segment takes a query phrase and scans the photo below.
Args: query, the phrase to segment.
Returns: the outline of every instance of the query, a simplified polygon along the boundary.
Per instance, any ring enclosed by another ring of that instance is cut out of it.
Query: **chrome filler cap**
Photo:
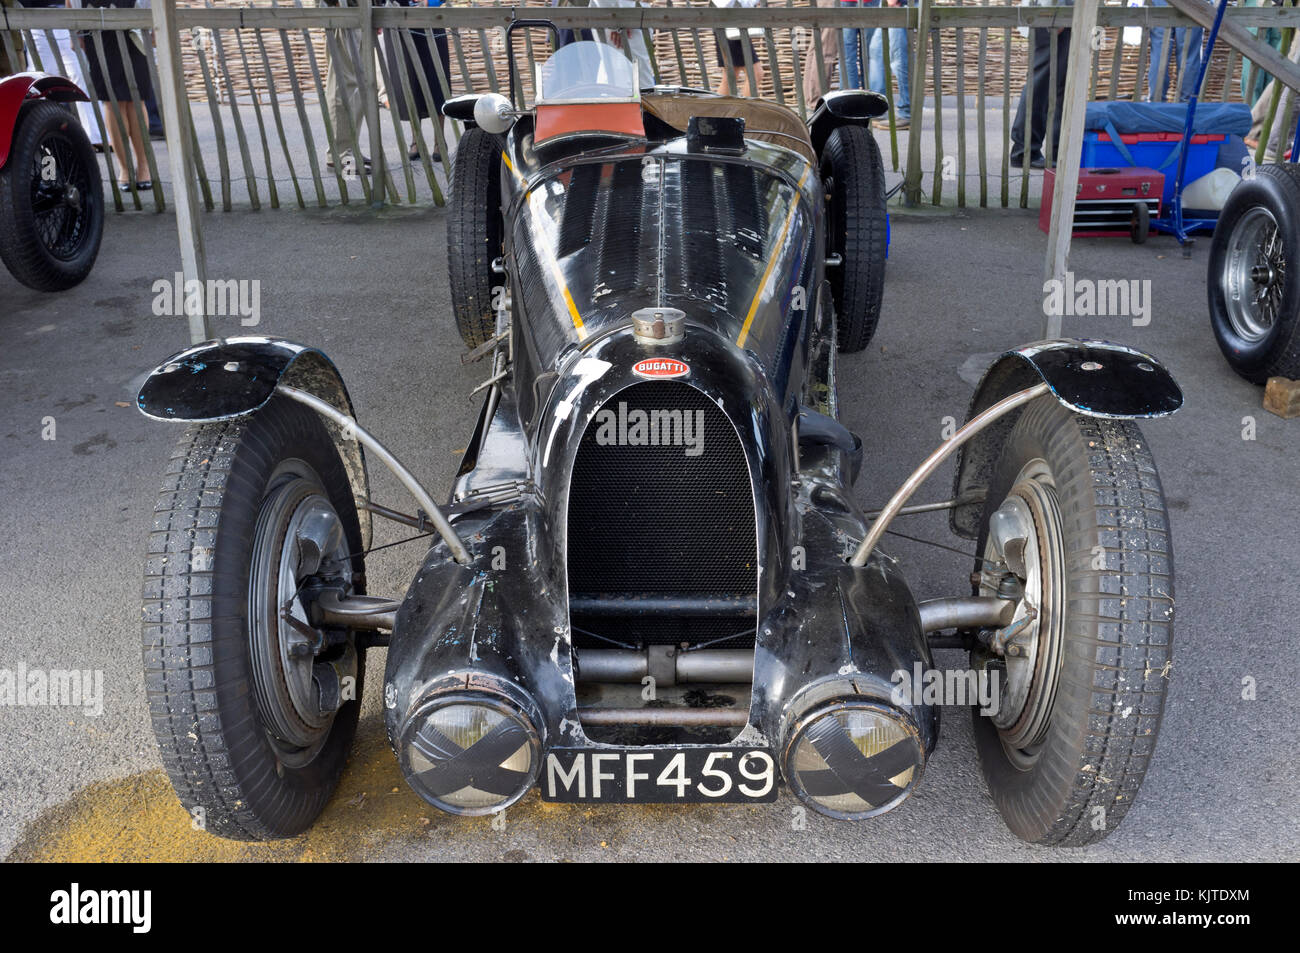
[[[639,342],[646,345],[657,345],[671,343],[682,340],[684,336],[684,312],[677,309],[666,307],[641,308],[632,314],[634,335]]]

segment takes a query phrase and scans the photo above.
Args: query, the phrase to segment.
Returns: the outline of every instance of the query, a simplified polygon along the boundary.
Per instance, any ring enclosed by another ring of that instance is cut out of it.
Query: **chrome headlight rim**
[[[840,820],[866,820],[890,812],[911,796],[921,781],[927,760],[919,729],[915,721],[906,711],[884,702],[859,696],[850,696],[832,699],[813,706],[794,720],[783,746],[781,761],[783,775],[792,792],[804,803],[820,814]],[[808,728],[824,717],[832,717],[840,711],[866,711],[898,724],[904,731],[905,739],[897,743],[909,743],[913,749],[912,777],[899,793],[885,803],[865,811],[842,811],[824,805],[806,791],[793,764],[793,759]]]
[[[500,691],[480,688],[439,693],[425,698],[410,711],[398,734],[399,763],[404,779],[420,798],[443,812],[457,816],[476,817],[498,814],[518,802],[536,785],[541,769],[544,746],[543,725],[538,707],[529,696],[505,683]],[[464,807],[448,803],[441,797],[434,795],[416,781],[410,758],[412,740],[429,716],[442,709],[456,705],[481,707],[490,709],[525,728],[529,748],[530,768],[526,778],[512,794],[497,804],[475,807]]]

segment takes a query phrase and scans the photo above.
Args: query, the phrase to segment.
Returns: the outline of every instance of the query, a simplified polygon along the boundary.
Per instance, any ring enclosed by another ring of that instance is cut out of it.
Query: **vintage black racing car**
[[[684,89],[640,89],[633,66],[612,48],[582,41],[559,49],[540,70],[530,106],[490,94],[449,101],[447,114],[468,124],[456,154],[448,246],[455,318],[472,358],[487,361],[486,396],[448,502],[440,506],[390,451],[357,422],[339,371],[321,351],[269,337],[206,342],[162,362],[139,391],[139,408],[150,417],[191,422],[171,459],[149,542],[143,637],[147,690],[163,760],[182,803],[222,837],[257,839],[294,835],[312,824],[341,776],[357,722],[366,649],[387,646],[382,693],[387,734],[410,786],[431,805],[460,816],[499,813],[533,790],[558,802],[773,802],[784,785],[806,806],[834,818],[864,819],[898,807],[920,783],[949,688],[981,684],[995,690],[972,707],[979,757],[999,810],[1017,836],[1041,844],[1085,844],[1111,832],[1132,803],[1154,748],[1170,669],[1173,596],[1169,531],[1158,473],[1134,419],[1173,413],[1182,394],[1153,357],[1113,343],[1040,341],[1006,353],[987,370],[965,421],[876,512],[862,510],[852,487],[866,449],[836,407],[836,356],[864,348],[878,317],[887,230],[880,160],[868,124],[885,106],[872,92],[832,93],[805,124],[784,108]],[[917,602],[881,540],[897,515],[939,508],[979,553],[971,579],[953,579],[954,597]],[[404,523],[433,537],[406,593],[394,599],[366,594],[364,557],[374,516]],[[397,475],[417,503],[412,513],[370,501],[366,465],[376,459]],[[945,503],[909,503],[920,483],[956,452],[956,490]],[[970,669],[935,675],[935,647],[966,648]]]

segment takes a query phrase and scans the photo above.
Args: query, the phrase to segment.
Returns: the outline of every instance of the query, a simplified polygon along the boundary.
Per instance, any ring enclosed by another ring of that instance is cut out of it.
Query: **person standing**
[[[1202,54],[1203,29],[1199,27],[1178,27],[1174,28],[1152,27],[1150,31],[1150,63],[1148,73],[1148,101],[1165,101],[1168,88],[1170,66],[1174,67],[1178,91],[1177,100],[1187,102],[1193,91],[1192,87],[1199,76]],[[1168,6],[1167,0],[1150,0],[1153,6]]]
[[[99,31],[103,57],[94,39],[94,31],[79,31],[80,41],[87,60],[86,78],[91,90],[86,91],[108,107],[102,110],[117,168],[117,183],[122,192],[132,191],[131,171],[127,164],[127,149],[133,152],[136,191],[152,190],[146,147],[147,124],[143,127],[132,98],[131,83],[132,79],[141,103],[154,94],[143,39],[138,30],[125,31]],[[67,0],[68,7],[101,8],[133,8],[136,0]]]
[[[842,30],[842,53],[840,83],[842,89],[863,89],[863,64],[870,35],[875,30],[867,30],[857,27]],[[859,7],[859,0],[840,0],[840,6],[855,8]],[[864,0],[862,6],[872,6],[879,0]]]
[[[35,30],[31,32],[35,48],[28,51],[28,68],[49,73],[60,73],[85,91],[86,85],[78,60],[73,50],[71,33],[65,29],[51,31]],[[91,102],[66,103],[70,110],[76,111],[90,141],[97,151],[102,151],[103,143],[100,129],[95,116],[95,104]],[[65,7],[65,0],[27,0],[24,6],[30,8]],[[49,39],[51,32],[55,43],[54,47],[50,45]],[[37,54],[40,60],[39,68],[37,62]]]
[[[830,87],[830,78],[835,69],[841,45],[840,37],[837,30],[823,29],[815,32],[807,49],[799,52],[806,57],[803,74],[803,85],[806,104],[811,108],[824,94]],[[832,7],[836,5],[836,0],[812,0],[813,6]],[[819,44],[821,52],[821,61],[825,70],[819,70],[817,51],[812,47],[813,43]]]
[[[442,108],[446,98],[442,82],[450,83],[450,67],[447,37],[444,29],[418,30],[384,29],[381,34],[388,76],[390,104],[396,104],[399,119],[411,123],[413,127],[427,117],[437,123],[442,121]],[[390,0],[398,6],[423,6],[427,0]],[[418,145],[413,136],[408,155],[411,160],[419,161]],[[425,100],[420,76],[427,85],[433,100],[432,105]],[[432,161],[441,162],[441,155],[435,149],[430,156]],[[441,6],[443,0],[428,0],[428,6]],[[406,86],[410,87],[410,101],[406,96]],[[409,34],[409,45],[404,34]]]
[[[361,126],[365,116],[360,75],[361,58],[357,31],[343,28],[326,30],[326,48],[327,70],[325,89],[326,100],[325,106],[334,140],[326,159],[326,167],[334,170],[336,154],[342,170],[351,175],[370,172],[371,160],[364,156],[359,160],[354,156],[353,145],[360,143]],[[321,5],[328,7],[357,6],[357,0],[320,0]]]
[[[1253,106],[1259,99],[1270,79],[1269,74],[1255,66],[1251,60],[1243,57],[1241,69],[1241,92],[1243,101]],[[1261,40],[1280,52],[1282,39],[1281,30],[1269,27],[1246,28]],[[1244,0],[1244,7],[1256,7],[1271,6],[1276,0]]]
[[[758,97],[764,78],[764,73],[751,38],[754,33],[761,35],[761,29],[744,30],[737,28],[725,29],[726,44],[725,52],[722,44],[717,44],[718,64],[724,71],[715,89],[718,94],[731,94],[747,97]],[[750,8],[758,6],[758,0],[710,0],[714,5],[720,7],[740,6]],[[749,83],[749,67],[751,62],[753,71],[755,88],[751,89]]]
[[[1054,98],[1053,123],[1051,134],[1051,154],[1055,160],[1059,144],[1064,95],[1069,61],[1070,29],[1052,27],[1031,29],[1031,64],[1011,128],[1011,145],[1010,164],[1020,168],[1027,159],[1031,168],[1040,169],[1047,165],[1042,147],[1046,138],[1049,95]],[[1032,114],[1029,118],[1029,138],[1025,141],[1025,101],[1032,84]],[[1072,5],[1073,0],[1034,0],[1035,5]],[[1056,51],[1056,80],[1054,89],[1051,84],[1051,55],[1054,47]]]
[[[910,126],[910,80],[908,31],[904,28],[889,28],[890,71],[895,82],[897,91],[895,101],[895,128],[906,129]],[[884,29],[865,30],[866,38],[868,66],[868,89],[887,95],[884,62]],[[885,5],[893,7],[906,7],[906,0],[884,0]],[[889,128],[888,117],[882,117],[873,124],[878,128]],[[867,0],[866,6],[878,5],[881,0]]]

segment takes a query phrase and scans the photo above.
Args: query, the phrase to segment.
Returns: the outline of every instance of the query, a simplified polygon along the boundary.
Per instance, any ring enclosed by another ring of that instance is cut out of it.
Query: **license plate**
[[[555,802],[644,803],[759,803],[776,801],[777,793],[775,760],[770,750],[759,748],[551,748],[547,753],[540,783],[543,800]]]

